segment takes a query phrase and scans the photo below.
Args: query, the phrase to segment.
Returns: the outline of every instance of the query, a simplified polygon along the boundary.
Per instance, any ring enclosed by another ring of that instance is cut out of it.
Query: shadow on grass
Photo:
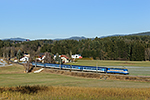
[[[49,90],[49,87],[45,86],[41,86],[37,85],[38,86],[24,86],[10,87],[6,88],[8,87],[4,87],[0,88],[0,91],[1,93],[5,91],[18,92],[22,93],[23,94],[27,94],[38,93],[38,91],[45,91]]]

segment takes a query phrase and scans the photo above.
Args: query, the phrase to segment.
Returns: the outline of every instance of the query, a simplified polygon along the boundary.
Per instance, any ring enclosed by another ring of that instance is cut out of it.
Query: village
[[[83,57],[79,54],[76,54],[72,55],[69,57],[65,55],[56,55],[58,54],[55,55],[52,57],[55,62],[58,63],[61,59],[61,63],[68,63],[74,61],[76,60],[74,59],[80,59]],[[18,61],[18,59],[14,59],[14,62],[24,62],[22,63],[29,61],[30,55],[31,54],[26,53],[24,54],[23,55]],[[44,62],[45,60],[46,58],[47,60],[46,55],[45,53],[40,53],[40,54],[36,56],[35,60],[38,62],[46,63]]]

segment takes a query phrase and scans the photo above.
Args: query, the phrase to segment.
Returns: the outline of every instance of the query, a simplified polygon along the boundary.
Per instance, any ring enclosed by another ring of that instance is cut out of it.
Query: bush
[[[94,60],[93,57],[89,57],[91,58],[78,58],[78,60]]]

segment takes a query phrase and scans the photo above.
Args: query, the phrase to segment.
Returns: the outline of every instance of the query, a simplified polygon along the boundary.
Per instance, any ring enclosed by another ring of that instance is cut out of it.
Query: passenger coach
[[[87,66],[73,65],[65,65],[61,64],[63,65],[58,64],[44,63],[36,63],[36,66],[44,67],[49,68],[56,68],[61,69],[76,70],[81,71],[96,72],[108,73],[119,74],[126,74],[124,75],[129,74],[128,69],[117,68],[113,68],[101,67],[91,66]],[[35,66],[35,64],[33,61],[32,65]]]

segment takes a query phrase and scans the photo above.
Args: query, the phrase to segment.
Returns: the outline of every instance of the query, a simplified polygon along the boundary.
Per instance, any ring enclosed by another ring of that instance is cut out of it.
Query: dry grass
[[[13,66],[8,66],[0,67],[0,74],[7,74],[20,73],[24,73],[24,67],[22,65],[16,64],[11,65]]]
[[[2,88],[0,88],[1,91],[0,96],[2,98],[13,100],[45,100],[56,99],[73,100],[82,100],[80,99],[89,100],[111,100],[109,99],[114,100],[118,99],[121,100],[149,100],[150,98],[150,88],[113,88],[93,88],[75,87],[68,87],[58,86],[60,87],[52,86],[47,87],[43,86],[20,86],[20,87]]]
[[[150,82],[150,77],[146,77],[142,76],[141,77],[135,76],[121,75],[115,74],[117,75],[113,74],[106,74],[102,73],[104,74],[100,73],[92,73],[75,71],[69,72],[71,71],[61,70],[48,69],[44,69],[43,73],[44,72],[48,72],[57,74],[61,74],[66,75],[79,77],[90,78],[102,79],[107,80],[105,79],[110,80],[118,80],[133,81],[137,81],[146,82]]]

